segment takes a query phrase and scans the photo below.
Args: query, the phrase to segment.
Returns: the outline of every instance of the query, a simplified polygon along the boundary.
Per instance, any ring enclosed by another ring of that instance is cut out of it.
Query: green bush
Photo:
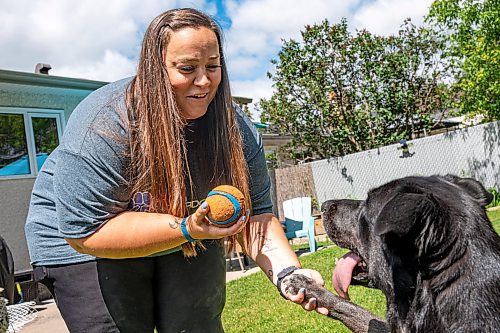
[[[493,196],[493,200],[492,201],[487,207],[487,208],[500,206],[500,193],[496,188],[492,187],[487,189]]]

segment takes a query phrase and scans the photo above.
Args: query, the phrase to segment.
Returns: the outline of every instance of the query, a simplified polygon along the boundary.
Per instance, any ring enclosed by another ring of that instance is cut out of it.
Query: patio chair
[[[315,237],[314,219],[311,214],[312,209],[310,197],[298,197],[283,202],[284,222],[285,233],[288,240],[295,238],[304,237],[308,238],[310,252],[315,252],[317,248]]]

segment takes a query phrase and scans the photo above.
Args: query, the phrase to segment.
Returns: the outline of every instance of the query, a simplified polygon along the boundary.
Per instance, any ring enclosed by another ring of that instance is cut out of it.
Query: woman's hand
[[[186,222],[186,227],[191,237],[197,240],[200,239],[219,239],[239,233],[244,227],[249,215],[249,211],[247,210],[245,215],[239,218],[237,222],[228,227],[219,227],[209,222],[205,217],[210,208],[207,202],[205,202],[199,206],[195,213],[189,216]]]
[[[294,295],[285,290],[286,285],[282,284],[281,289],[282,294],[286,296],[289,300],[295,303],[300,304],[306,311],[310,311],[315,310],[319,313],[324,315],[328,315],[328,309],[321,307],[317,307],[317,300],[314,298],[312,298],[308,301],[304,302],[305,291],[303,288],[298,291],[300,292]],[[320,286],[324,287],[324,281],[320,273],[314,270],[308,269],[296,269],[291,275],[301,274],[306,276],[312,279]]]

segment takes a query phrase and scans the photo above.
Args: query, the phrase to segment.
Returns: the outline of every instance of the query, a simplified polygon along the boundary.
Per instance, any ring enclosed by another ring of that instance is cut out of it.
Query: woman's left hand
[[[285,290],[284,291],[285,287],[282,283],[282,293],[291,301],[295,303],[300,304],[306,311],[310,311],[315,310],[319,313],[324,315],[328,315],[328,309],[321,307],[317,307],[317,300],[314,298],[309,299],[308,301],[304,301],[305,293],[303,288],[295,295]],[[324,287],[324,281],[320,273],[314,270],[308,269],[296,269],[291,275],[301,274],[306,276],[312,279],[320,286]]]

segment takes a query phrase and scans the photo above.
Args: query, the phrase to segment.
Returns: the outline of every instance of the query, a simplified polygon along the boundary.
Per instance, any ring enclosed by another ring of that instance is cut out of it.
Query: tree
[[[457,106],[462,114],[473,116],[480,114],[485,116],[485,122],[500,119],[500,0],[436,0],[432,5],[426,20],[433,25],[434,29],[442,35],[447,43],[448,49],[447,56],[450,60],[450,64],[455,74],[455,83],[454,88],[460,98]]]
[[[28,153],[26,139],[24,119],[23,115],[19,114],[0,114],[0,168],[20,158],[20,157]]]
[[[267,74],[273,81],[274,93],[269,100],[261,99],[258,106],[261,112],[261,120],[270,123],[282,133],[292,135],[292,141],[289,148],[295,152],[300,151],[300,156],[323,158],[342,155],[396,142],[403,138],[410,138],[424,128],[432,126],[431,113],[445,108],[447,101],[446,86],[442,84],[440,49],[439,41],[422,29],[417,29],[408,19],[403,25],[398,35],[386,37],[374,35],[365,30],[357,31],[354,37],[349,31],[346,19],[331,26],[327,20],[317,25],[304,27],[301,43],[294,40],[285,41],[278,55],[279,60],[272,60],[276,72]]]

